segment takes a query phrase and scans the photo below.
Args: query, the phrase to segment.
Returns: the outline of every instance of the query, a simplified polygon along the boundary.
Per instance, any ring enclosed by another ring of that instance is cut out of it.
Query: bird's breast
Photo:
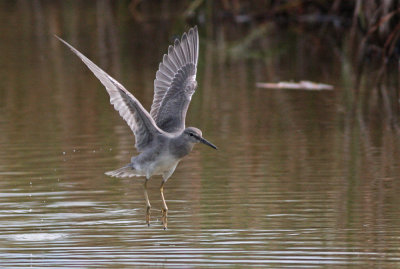
[[[155,159],[155,160],[150,166],[151,174],[155,175],[159,175],[164,173],[168,171],[170,171],[170,169],[176,166],[179,161],[175,156],[168,154],[163,154],[159,156]]]

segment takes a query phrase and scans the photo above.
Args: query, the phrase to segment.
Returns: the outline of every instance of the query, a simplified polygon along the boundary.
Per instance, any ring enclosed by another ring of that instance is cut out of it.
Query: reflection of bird
[[[185,117],[191,98],[197,87],[196,76],[199,48],[199,40],[197,26],[190,29],[188,33],[184,33],[181,40],[177,39],[168,49],[168,54],[165,54],[157,72],[154,82],[154,97],[150,113],[144,109],[140,102],[118,82],[78,51],[62,39],[56,37],[71,49],[88,67],[106,88],[110,96],[110,101],[132,130],[136,138],[135,145],[140,154],[132,158],[130,163],[123,167],[114,171],[106,172],[107,175],[114,177],[122,177],[145,176],[145,195],[147,206],[146,221],[149,225],[150,205],[146,189],[147,180],[154,175],[162,175],[163,180],[160,188],[163,205],[163,224],[166,229],[167,206],[163,194],[163,185],[172,174],[180,160],[185,156],[189,154],[195,144],[200,142],[216,149],[214,145],[202,137],[202,133],[199,129],[192,127],[185,128]]]

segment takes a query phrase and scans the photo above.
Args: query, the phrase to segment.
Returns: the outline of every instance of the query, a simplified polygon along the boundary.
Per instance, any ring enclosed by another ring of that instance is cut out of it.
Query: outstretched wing
[[[154,98],[150,113],[159,128],[167,132],[176,132],[185,129],[185,120],[186,114],[191,98],[197,87],[196,76],[199,48],[199,41],[197,25],[182,36],[181,40],[175,40],[174,45],[169,46],[168,53],[163,56],[163,60],[160,64],[154,82]]]
[[[143,151],[146,145],[148,145],[154,138],[157,133],[163,132],[156,125],[153,119],[136,98],[129,92],[118,82],[101,69],[81,53],[65,41],[62,39],[56,36],[59,40],[69,47],[88,67],[105,87],[110,96],[110,102],[119,113],[121,116],[127,123],[135,135],[136,141],[135,146],[138,151]]]

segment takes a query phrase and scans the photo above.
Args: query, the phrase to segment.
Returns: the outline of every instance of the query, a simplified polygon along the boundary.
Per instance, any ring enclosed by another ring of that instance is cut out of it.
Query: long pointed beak
[[[218,148],[213,144],[205,139],[201,137],[199,137],[199,141],[204,144],[209,146],[217,150]]]

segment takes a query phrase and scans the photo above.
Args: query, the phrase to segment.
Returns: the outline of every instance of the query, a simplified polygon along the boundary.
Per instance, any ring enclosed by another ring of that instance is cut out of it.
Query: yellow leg
[[[163,180],[160,189],[161,196],[162,200],[162,207],[163,205],[162,212],[162,222],[164,229],[164,231],[167,227],[167,217],[168,207],[167,207],[163,192],[163,187],[165,183]]]
[[[149,227],[150,225],[150,213],[151,205],[148,197],[147,188],[147,180],[146,178],[144,185],[144,194],[146,201],[146,207],[147,205],[146,212],[146,222]]]

